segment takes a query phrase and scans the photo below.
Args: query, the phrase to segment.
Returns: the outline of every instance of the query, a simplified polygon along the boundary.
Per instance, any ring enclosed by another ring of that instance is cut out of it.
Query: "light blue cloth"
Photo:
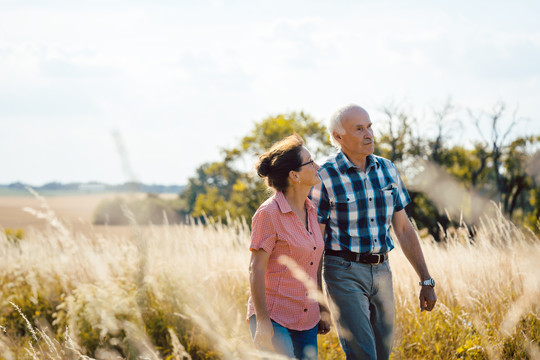
[[[274,334],[272,341],[275,352],[293,358],[304,360],[316,360],[318,355],[317,336],[318,324],[313,329],[301,331],[288,329],[271,320],[273,326]],[[256,315],[250,317],[249,322],[252,338],[254,338],[256,329]]]

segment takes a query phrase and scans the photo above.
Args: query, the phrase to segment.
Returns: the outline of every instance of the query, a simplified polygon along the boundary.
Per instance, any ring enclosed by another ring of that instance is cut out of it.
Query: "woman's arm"
[[[250,284],[251,294],[255,309],[257,325],[254,340],[255,344],[266,349],[273,349],[272,343],[273,331],[273,327],[267,309],[265,291],[266,287],[265,282],[265,274],[270,254],[264,250],[260,249],[252,251],[249,270],[250,276]]]
[[[331,319],[329,310],[325,303],[319,303],[319,306],[321,315],[321,319],[319,323],[318,330],[318,334],[326,334],[330,331],[331,327]],[[320,260],[318,269],[317,274],[317,282],[319,293],[323,294],[322,298],[326,298],[323,293],[322,281],[323,282],[322,276],[323,254]],[[321,231],[324,237],[326,225],[324,224],[319,224]]]

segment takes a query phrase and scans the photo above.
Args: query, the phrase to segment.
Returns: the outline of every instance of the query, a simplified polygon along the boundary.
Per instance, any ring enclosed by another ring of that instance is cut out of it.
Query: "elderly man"
[[[366,110],[356,105],[348,105],[338,110],[330,120],[328,128],[333,144],[340,150],[322,166],[319,172],[322,182],[313,188],[312,197],[318,208],[318,218],[325,241],[323,271],[328,297],[337,305],[338,313],[333,313],[341,345],[348,359],[388,359],[392,348],[393,336],[394,301],[391,271],[388,260],[388,254],[395,246],[390,234],[391,224],[405,255],[416,271],[420,279],[420,310],[432,311],[436,301],[435,284],[428,271],[417,235],[403,209],[411,200],[393,163],[374,154],[374,139],[371,120]]]

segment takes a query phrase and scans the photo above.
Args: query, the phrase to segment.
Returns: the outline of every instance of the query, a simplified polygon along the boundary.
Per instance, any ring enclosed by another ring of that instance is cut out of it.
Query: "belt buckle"
[[[361,255],[360,253],[356,253],[355,256],[355,262],[360,262]]]
[[[377,265],[381,263],[381,257],[384,257],[380,254],[374,254],[376,255],[378,260],[376,260],[378,261],[374,264]]]

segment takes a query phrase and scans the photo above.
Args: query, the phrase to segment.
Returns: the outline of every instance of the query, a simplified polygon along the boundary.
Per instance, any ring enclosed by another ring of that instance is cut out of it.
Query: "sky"
[[[258,120],[281,113],[303,110],[319,121],[326,121],[338,106],[357,102],[368,110],[376,128],[382,106],[396,104],[419,116],[442,106],[449,97],[460,110],[470,109],[473,113],[489,112],[499,100],[508,106],[503,121],[511,122],[514,111],[521,120],[512,135],[540,133],[540,1],[414,1],[224,0],[218,1],[130,0],[85,1],[71,0],[0,0],[0,185],[18,181],[38,186],[51,181],[68,182],[97,181],[116,184],[134,179],[146,183],[185,184],[201,163],[220,160],[222,148],[236,146]],[[455,135],[462,139],[475,132],[469,128]]]

